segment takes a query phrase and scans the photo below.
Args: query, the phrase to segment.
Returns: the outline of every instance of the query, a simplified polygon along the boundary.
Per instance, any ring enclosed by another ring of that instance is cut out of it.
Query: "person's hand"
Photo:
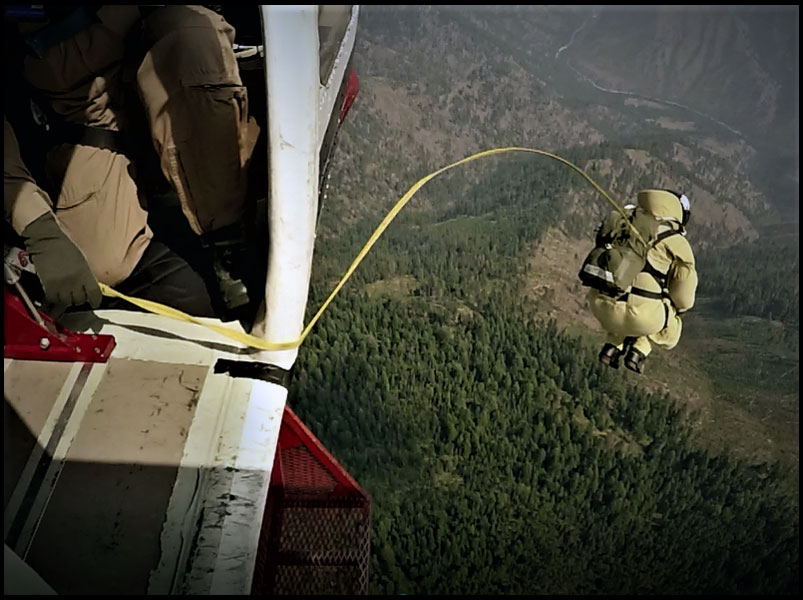
[[[26,227],[22,234],[27,249],[43,287],[46,300],[57,307],[89,305],[96,309],[102,301],[102,294],[98,285],[82,252],[61,229],[53,214],[49,212],[39,217]]]

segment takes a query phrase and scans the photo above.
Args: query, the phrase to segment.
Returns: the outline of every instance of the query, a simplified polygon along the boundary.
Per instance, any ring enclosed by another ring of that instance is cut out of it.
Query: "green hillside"
[[[697,203],[689,238],[697,254],[702,283],[698,308],[688,316],[680,347],[650,357],[646,376],[603,368],[596,360],[602,334],[567,308],[584,292],[575,279],[582,251],[606,205],[582,177],[543,156],[510,155],[484,159],[456,169],[426,185],[382,237],[301,348],[289,404],[374,498],[371,591],[377,593],[796,593],[799,589],[798,353],[799,293],[797,231],[765,226],[779,220],[761,182],[751,176],[752,146],[699,124],[689,131],[657,107],[623,103],[597,104],[561,86],[570,80],[549,60],[585,18],[576,11],[417,9],[364,7],[354,64],[361,78],[361,92],[344,127],[319,228],[309,309],[316,311],[386,211],[417,179],[452,161],[489,147],[515,145],[552,151],[578,164],[622,202],[647,185],[683,187]],[[535,277],[551,293],[532,292]],[[560,239],[567,250],[543,249]]]

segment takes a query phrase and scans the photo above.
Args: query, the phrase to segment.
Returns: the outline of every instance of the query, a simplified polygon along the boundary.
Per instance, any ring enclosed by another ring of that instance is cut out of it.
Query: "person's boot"
[[[646,355],[634,347],[631,347],[628,351],[624,358],[624,363],[626,368],[639,374],[643,374],[643,367]]]
[[[234,224],[204,235],[204,244],[211,250],[212,267],[220,295],[224,305],[230,311],[236,311],[245,307],[249,302],[248,292],[244,280],[247,257],[246,241],[242,226]]]
[[[603,347],[599,355],[600,362],[615,369],[619,367],[620,350],[615,346],[607,342]]]

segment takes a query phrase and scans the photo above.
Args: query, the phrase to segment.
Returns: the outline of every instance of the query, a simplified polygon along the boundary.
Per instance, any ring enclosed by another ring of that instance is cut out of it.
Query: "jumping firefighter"
[[[609,336],[598,357],[602,363],[618,369],[620,356],[626,368],[642,374],[645,359],[652,350],[651,342],[667,349],[675,348],[680,338],[682,327],[681,315],[693,307],[698,280],[693,252],[685,236],[691,205],[685,195],[671,190],[649,189],[638,193],[637,206],[629,205],[612,213],[602,223],[596,233],[596,246],[586,259],[580,272],[580,280],[589,288],[588,299],[592,312]]]

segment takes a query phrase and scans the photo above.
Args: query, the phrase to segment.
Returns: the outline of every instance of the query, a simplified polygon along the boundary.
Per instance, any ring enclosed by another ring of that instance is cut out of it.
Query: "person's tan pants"
[[[174,5],[155,10],[145,21],[144,45],[148,49],[137,73],[137,87],[149,121],[153,143],[160,158],[162,170],[177,191],[185,215],[196,233],[203,234],[240,221],[243,217],[247,166],[260,129],[252,118],[249,122],[247,92],[242,83],[233,50],[234,30],[222,17],[202,7]]]
[[[159,157],[162,170],[175,189],[191,228],[200,235],[239,221],[244,213],[246,168],[260,130],[253,119],[248,119],[247,92],[241,81],[231,45],[235,33],[222,17],[200,6],[169,6],[154,9],[142,23],[141,40],[145,52],[136,72],[136,94],[144,106],[150,128],[149,137]],[[84,253],[97,279],[112,286],[127,277],[140,259],[153,236],[147,225],[147,198],[140,198],[134,165],[120,153],[81,144],[59,144],[48,153],[48,187],[60,222]],[[149,135],[132,129],[121,68],[126,48],[136,37],[138,13],[129,6],[104,7],[101,21],[48,50],[43,58],[26,58],[25,78],[47,98],[53,110],[67,122],[123,132],[126,136]]]

